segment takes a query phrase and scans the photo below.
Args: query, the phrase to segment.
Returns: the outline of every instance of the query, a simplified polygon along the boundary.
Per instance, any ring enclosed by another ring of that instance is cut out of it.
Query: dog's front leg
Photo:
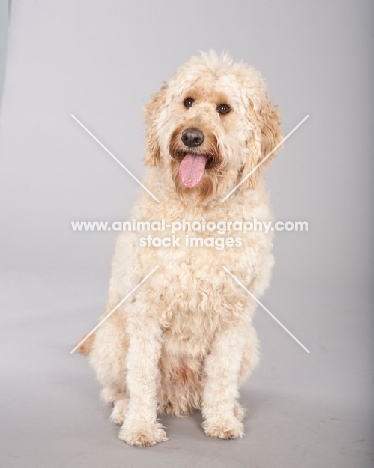
[[[130,344],[127,359],[127,382],[130,398],[128,409],[124,422],[118,437],[131,445],[142,446],[150,446],[167,439],[166,434],[161,425],[157,420],[157,387],[159,371],[158,366],[161,349],[161,329],[159,323],[154,318],[146,317],[142,314],[130,315],[128,324],[129,328]]]
[[[241,326],[230,326],[226,329],[218,332],[212,344],[211,350],[205,361],[205,382],[203,394],[203,399],[202,412],[204,419],[203,425],[206,435],[223,439],[240,438],[244,435],[243,428],[243,424],[234,416],[234,408],[238,394],[238,380],[245,339],[245,327],[242,323]]]

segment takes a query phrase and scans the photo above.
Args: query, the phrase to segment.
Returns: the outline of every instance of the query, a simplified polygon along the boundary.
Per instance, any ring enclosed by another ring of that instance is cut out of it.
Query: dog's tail
[[[86,337],[85,341],[78,347],[78,351],[83,354],[85,355],[89,355],[92,349],[95,335],[94,333],[89,336],[87,338],[87,336],[88,334],[83,335],[80,339],[78,343],[79,343]]]

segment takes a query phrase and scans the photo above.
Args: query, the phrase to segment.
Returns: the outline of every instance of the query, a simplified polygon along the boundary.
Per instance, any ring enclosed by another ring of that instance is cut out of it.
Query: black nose
[[[184,144],[185,145],[189,147],[195,147],[199,146],[203,143],[204,139],[204,135],[199,129],[195,128],[187,128],[182,132],[181,139]]]

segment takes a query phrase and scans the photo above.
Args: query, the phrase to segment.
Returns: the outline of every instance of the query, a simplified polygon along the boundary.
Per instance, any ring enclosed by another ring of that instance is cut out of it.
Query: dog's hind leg
[[[78,351],[83,354],[85,355],[89,355],[92,349],[93,344],[95,335],[94,334],[94,333],[87,337],[87,334],[84,334],[80,339],[78,342],[79,343],[84,339],[86,340],[78,347]]]
[[[128,393],[118,393],[115,398],[114,405],[110,418],[112,422],[121,425],[124,423],[126,413],[128,406],[129,401],[129,397]]]
[[[257,365],[259,361],[259,342],[255,328],[251,324],[245,336],[245,343],[242,356],[240,369],[239,376],[239,386],[248,378],[252,371]]]
[[[242,357],[239,375],[239,385],[243,384],[257,365],[259,361],[259,343],[256,332],[253,326],[251,324],[246,335],[246,339]],[[246,413],[246,409],[244,408],[236,401],[234,407],[234,415],[239,421],[243,421],[244,417]]]
[[[126,329],[126,325],[123,310],[119,309],[98,328],[95,334],[95,338],[89,358],[90,363],[96,372],[97,378],[103,387],[101,394],[102,399],[108,403],[114,403],[118,397],[118,394],[122,394],[126,393],[126,375],[127,371],[126,364],[126,358],[128,346],[128,339]]]

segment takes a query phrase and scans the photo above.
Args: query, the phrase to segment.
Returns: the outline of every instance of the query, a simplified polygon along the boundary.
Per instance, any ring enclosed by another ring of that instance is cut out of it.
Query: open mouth
[[[183,158],[180,164],[179,170],[179,174],[181,181],[185,187],[192,188],[196,187],[204,176],[205,170],[208,160],[208,156],[202,154],[190,153],[186,153]]]
[[[198,129],[194,127],[178,127],[172,134],[169,145],[169,150],[170,156],[179,164],[173,164],[173,178],[177,176],[179,187],[183,186],[189,189],[192,189],[198,186],[204,177],[207,170],[215,170],[221,166],[221,159],[218,151],[217,140],[214,134],[206,133],[205,135]]]

